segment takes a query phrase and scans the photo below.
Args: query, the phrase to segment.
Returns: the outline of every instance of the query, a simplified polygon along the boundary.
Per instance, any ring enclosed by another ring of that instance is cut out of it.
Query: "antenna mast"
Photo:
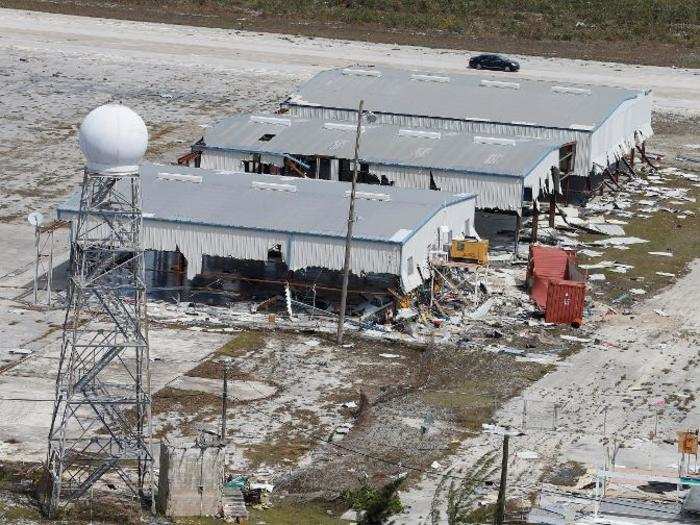
[[[81,146],[89,160],[84,175],[77,222],[72,225],[70,278],[63,338],[56,384],[56,395],[48,443],[46,486],[44,496],[44,511],[50,517],[54,517],[61,503],[80,499],[105,475],[112,481],[123,480],[130,491],[144,499],[153,496],[152,454],[150,448],[150,380],[140,182],[137,157],[135,165],[118,166],[114,159],[91,159],[90,143],[99,142],[99,155],[103,157],[108,137],[95,137],[94,131],[84,129],[93,114],[116,125],[104,129],[125,129],[146,147],[147,133],[140,117],[124,106],[108,105],[97,109],[87,117],[81,128]],[[117,157],[130,148],[112,148]],[[113,143],[118,143],[124,137],[111,137]]]

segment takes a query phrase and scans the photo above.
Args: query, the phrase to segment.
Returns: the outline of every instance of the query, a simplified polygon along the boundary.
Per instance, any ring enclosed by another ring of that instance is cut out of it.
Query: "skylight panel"
[[[410,76],[411,80],[428,82],[445,83],[449,83],[451,79],[447,76],[443,76],[426,74],[413,74]]]
[[[274,117],[253,115],[249,118],[250,122],[277,125],[289,127],[291,126],[291,120],[286,118],[282,118]]]
[[[592,90],[585,88],[580,88],[565,86],[561,86],[557,85],[552,87],[551,91],[555,93],[565,94],[582,95],[592,95]]]
[[[343,69],[342,72],[343,75],[355,76],[376,77],[381,77],[382,75],[380,71],[373,70],[351,69]]]
[[[516,146],[517,142],[515,140],[506,138],[498,137],[490,137],[474,136],[474,143],[503,146]]]
[[[266,182],[254,181],[251,184],[252,188],[260,190],[275,191],[284,192],[288,192],[292,193],[297,192],[297,186],[290,184],[270,183]]]
[[[186,182],[198,184],[202,183],[203,179],[201,176],[173,173],[167,173],[163,172],[158,174],[156,178],[163,181]]]
[[[324,129],[352,132],[356,132],[357,128],[357,124],[350,124],[331,122],[326,122],[322,125]],[[361,126],[361,132],[364,132],[365,128],[364,126]]]
[[[520,89],[520,83],[514,82],[510,82],[491,80],[484,80],[486,79],[480,81],[480,86],[485,87],[489,87],[509,89],[518,90]]]
[[[357,200],[358,199],[377,201],[390,201],[391,199],[390,195],[385,193],[365,192],[356,192],[355,196]],[[345,193],[345,197],[348,198],[351,196],[351,191],[347,190]]]
[[[441,139],[441,133],[439,132],[426,131],[409,129],[401,129],[397,132],[399,136],[411,137],[433,139]]]

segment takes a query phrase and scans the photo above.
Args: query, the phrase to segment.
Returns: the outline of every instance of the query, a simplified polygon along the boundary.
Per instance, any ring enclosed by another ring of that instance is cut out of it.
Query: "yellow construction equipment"
[[[481,264],[488,264],[488,256],[489,244],[488,240],[477,240],[473,239],[459,240],[454,239],[451,244],[449,254],[451,260],[464,260],[475,261]]]

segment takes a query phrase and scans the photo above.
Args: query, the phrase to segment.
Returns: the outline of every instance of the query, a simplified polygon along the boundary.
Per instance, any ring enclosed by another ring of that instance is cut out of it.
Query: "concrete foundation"
[[[160,455],[159,490],[157,500],[159,512],[169,517],[215,516],[220,514],[222,506],[223,478],[225,447],[219,446],[200,445],[189,442],[161,443]]]

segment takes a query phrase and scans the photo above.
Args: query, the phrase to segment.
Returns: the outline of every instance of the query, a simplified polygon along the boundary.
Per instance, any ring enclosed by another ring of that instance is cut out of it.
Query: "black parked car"
[[[516,61],[500,55],[494,54],[482,54],[470,58],[469,63],[469,67],[475,69],[484,69],[506,71],[510,71],[514,72],[520,70],[520,64]]]

